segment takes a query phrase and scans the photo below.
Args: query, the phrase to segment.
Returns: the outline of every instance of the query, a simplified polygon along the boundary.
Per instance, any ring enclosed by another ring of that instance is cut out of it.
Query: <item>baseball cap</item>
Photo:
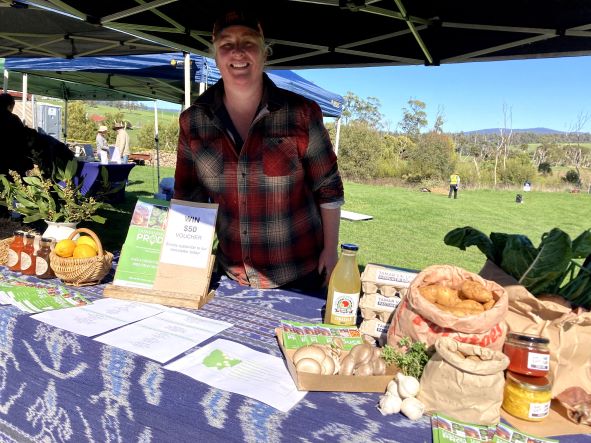
[[[221,15],[216,21],[213,28],[213,36],[214,38],[224,29],[231,26],[245,26],[255,31],[263,37],[263,31],[260,22],[256,16],[248,11],[231,10]]]

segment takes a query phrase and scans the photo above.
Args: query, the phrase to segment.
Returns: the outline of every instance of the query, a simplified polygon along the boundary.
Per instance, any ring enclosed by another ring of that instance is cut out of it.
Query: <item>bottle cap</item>
[[[341,245],[341,249],[345,250],[354,251],[358,251],[359,248],[358,245],[350,243],[344,243],[342,244]]]

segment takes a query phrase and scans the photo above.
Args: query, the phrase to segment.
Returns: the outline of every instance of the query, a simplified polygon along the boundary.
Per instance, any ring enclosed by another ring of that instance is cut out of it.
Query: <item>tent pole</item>
[[[158,118],[158,114],[157,101],[154,101],[154,136],[156,151],[157,173],[157,181],[158,191],[159,193],[160,177],[160,172],[159,167],[160,169],[159,156],[159,143]]]
[[[191,93],[191,80],[190,76],[191,70],[191,64],[190,53],[185,52],[184,55],[184,109],[187,109],[191,105],[190,101]]]
[[[68,100],[66,97],[64,100],[64,114],[63,135],[63,142],[67,144],[68,121]]]
[[[37,120],[36,109],[36,103],[35,96],[33,93],[31,96],[31,100],[32,120],[32,127],[37,130],[38,130]]]
[[[23,74],[22,83],[22,120],[25,125],[26,125],[26,105],[27,101],[28,79],[28,74]]]
[[[336,123],[336,128],[335,143],[334,150],[336,155],[338,155],[339,144],[340,138],[341,118],[342,117],[338,117]]]
[[[4,69],[3,80],[3,92],[5,93],[7,92],[8,84],[9,73],[8,70]]]

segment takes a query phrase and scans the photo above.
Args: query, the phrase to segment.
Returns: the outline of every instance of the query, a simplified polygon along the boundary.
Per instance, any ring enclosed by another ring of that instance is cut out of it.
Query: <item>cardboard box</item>
[[[299,391],[305,391],[352,392],[375,392],[384,393],[389,382],[393,379],[395,374],[398,372],[396,367],[392,365],[388,366],[386,375],[378,376],[356,376],[334,375],[321,375],[301,372],[297,372],[292,362],[293,354],[297,351],[294,349],[287,349],[283,347],[282,328],[276,328],[275,331],[278,342],[286,361],[288,369]]]

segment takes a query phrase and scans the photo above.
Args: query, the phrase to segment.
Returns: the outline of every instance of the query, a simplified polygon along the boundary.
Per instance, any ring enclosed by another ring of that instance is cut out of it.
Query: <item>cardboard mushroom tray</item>
[[[283,345],[283,334],[281,328],[276,328],[275,333],[282,352],[285,358],[288,369],[295,383],[298,390],[303,391],[355,392],[385,392],[388,384],[394,377],[397,371],[394,366],[388,366],[386,375],[376,376],[367,376],[321,375],[302,372],[297,372],[292,361],[293,355],[297,349],[286,349]],[[347,355],[348,352],[344,351],[343,356]]]

